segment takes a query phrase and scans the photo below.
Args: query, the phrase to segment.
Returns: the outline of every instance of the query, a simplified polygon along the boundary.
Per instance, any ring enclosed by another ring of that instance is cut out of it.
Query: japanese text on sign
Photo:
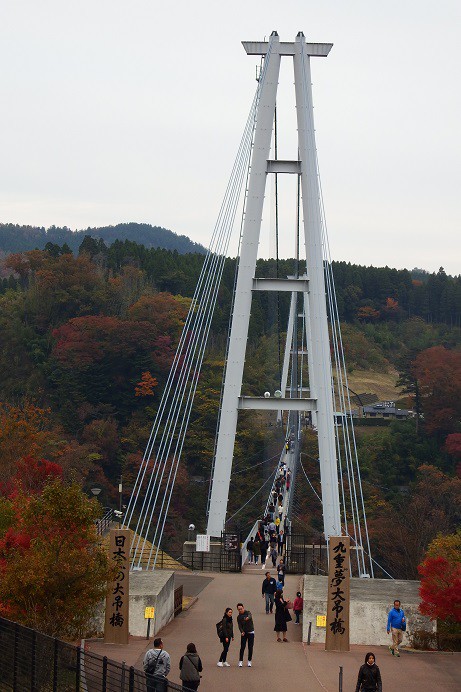
[[[329,537],[329,566],[326,627],[326,650],[349,651],[349,604],[350,582],[349,560],[350,542],[349,537]]]
[[[109,588],[106,600],[105,637],[105,643],[128,643],[128,620],[129,586],[130,531],[112,529],[110,535],[110,542],[109,555],[116,567],[114,580],[109,583]]]

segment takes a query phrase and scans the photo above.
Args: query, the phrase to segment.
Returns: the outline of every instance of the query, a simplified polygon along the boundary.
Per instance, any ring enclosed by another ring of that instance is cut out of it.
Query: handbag
[[[401,627],[401,631],[405,632],[406,630],[406,620],[402,620]]]
[[[160,650],[154,662],[150,661],[147,670],[145,671],[147,675],[152,676],[156,673],[155,672],[159,658],[162,652]]]

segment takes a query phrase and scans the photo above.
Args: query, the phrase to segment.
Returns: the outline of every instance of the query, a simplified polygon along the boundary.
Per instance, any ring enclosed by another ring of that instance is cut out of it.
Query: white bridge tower
[[[268,42],[243,42],[247,54],[265,56],[260,81],[260,91],[243,229],[226,368],[206,534],[219,537],[225,525],[238,413],[240,409],[257,409],[295,411],[310,411],[317,427],[325,538],[341,535],[341,528],[332,385],[332,371],[327,317],[322,240],[322,221],[314,129],[310,65],[310,56],[326,57],[333,44],[307,43],[301,31],[293,42],[281,42],[275,31]],[[306,318],[306,337],[308,348],[309,398],[287,398],[285,389],[281,399],[240,396],[253,291],[278,291],[299,292],[303,294]],[[306,269],[301,278],[273,279],[255,279],[255,272],[267,176],[274,173],[299,176],[300,182],[306,262]],[[298,160],[269,160],[281,57],[293,59],[298,133]]]

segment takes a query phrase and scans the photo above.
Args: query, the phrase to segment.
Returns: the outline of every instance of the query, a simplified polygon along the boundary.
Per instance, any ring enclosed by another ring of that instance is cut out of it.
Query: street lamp
[[[93,487],[92,489],[91,487],[91,493],[97,498],[101,492],[101,488],[97,487]]]

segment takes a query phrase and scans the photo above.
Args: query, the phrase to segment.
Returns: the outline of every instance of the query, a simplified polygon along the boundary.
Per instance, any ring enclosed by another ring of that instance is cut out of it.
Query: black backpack
[[[216,629],[218,637],[221,641],[224,637],[223,626],[223,622],[221,619],[220,621],[216,623]]]

